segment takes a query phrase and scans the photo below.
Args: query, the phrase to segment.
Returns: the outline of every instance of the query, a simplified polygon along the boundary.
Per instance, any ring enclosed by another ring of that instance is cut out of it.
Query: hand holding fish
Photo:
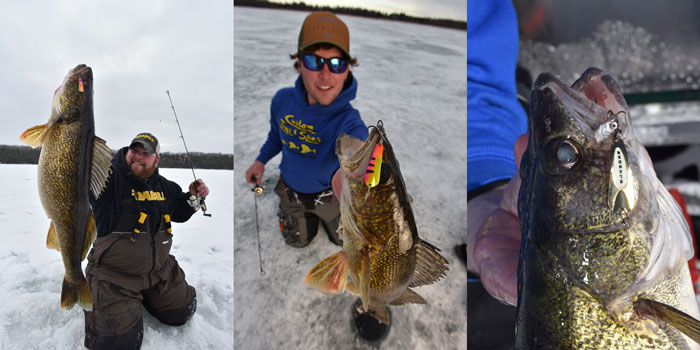
[[[207,186],[203,181],[202,179],[197,179],[197,181],[193,182],[189,185],[189,193],[193,195],[195,195],[201,198],[205,198],[209,195],[209,190]]]
[[[341,201],[342,186],[343,180],[341,175],[341,171],[339,168],[334,174],[331,181],[332,189],[336,197],[339,202]]]
[[[521,239],[521,233],[518,218],[517,201],[521,180],[517,172],[507,184],[494,189],[475,198],[468,203],[467,231],[468,251],[468,266],[470,270],[480,274],[480,278],[484,287],[493,297],[506,304],[517,305],[517,273]],[[527,147],[527,134],[523,134],[515,141],[514,150],[516,163],[519,167],[521,156]]]

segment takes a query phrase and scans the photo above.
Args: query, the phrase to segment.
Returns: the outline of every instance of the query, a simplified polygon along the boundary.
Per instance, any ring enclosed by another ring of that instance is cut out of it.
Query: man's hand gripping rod
[[[188,161],[192,171],[194,178],[195,184],[199,185],[199,181],[198,181],[194,171],[193,165],[189,154],[183,134],[180,126],[179,121],[168,90],[166,90],[166,94],[167,94],[173,111],[178,128],[180,132],[180,136],[183,142],[185,149]],[[207,209],[205,202],[205,199],[197,195],[196,198],[198,200],[204,216],[211,217],[212,215],[206,213]],[[194,194],[190,198],[191,200],[194,199]]]

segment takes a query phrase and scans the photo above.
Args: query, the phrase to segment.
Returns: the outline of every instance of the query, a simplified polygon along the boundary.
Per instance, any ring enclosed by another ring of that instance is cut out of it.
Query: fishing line
[[[257,198],[263,195],[264,189],[261,185],[257,185],[250,190],[254,193],[255,213],[256,229],[258,249],[259,257],[260,275],[265,277],[265,272],[263,266],[261,254],[262,248],[261,248],[259,228],[258,217],[257,202]],[[254,174],[252,177],[252,181],[255,182],[258,180]]]
[[[192,171],[195,183],[199,186],[199,182],[195,174],[193,165],[191,160],[181,128],[177,115],[168,90],[165,91],[168,96],[175,118],[178,128],[180,132],[180,136],[183,142],[185,149],[189,165]],[[198,200],[204,216],[211,217],[212,215],[206,213],[207,209],[204,198],[201,198],[198,194],[195,199],[193,195],[191,195],[190,198],[192,200],[194,199]]]

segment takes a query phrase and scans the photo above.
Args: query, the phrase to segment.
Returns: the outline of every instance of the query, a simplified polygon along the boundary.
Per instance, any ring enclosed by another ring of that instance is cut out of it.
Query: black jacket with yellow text
[[[187,200],[189,193],[183,191],[179,185],[161,176],[156,168],[155,173],[147,180],[138,179],[126,163],[125,157],[128,147],[124,147],[118,151],[113,158],[111,167],[112,173],[99,199],[95,199],[90,195],[90,201],[97,228],[97,237],[103,237],[114,231],[122,215],[133,215],[138,218],[141,213],[148,215],[151,232],[156,232],[164,214],[168,214],[173,222],[185,222],[194,214],[194,210],[188,205]]]

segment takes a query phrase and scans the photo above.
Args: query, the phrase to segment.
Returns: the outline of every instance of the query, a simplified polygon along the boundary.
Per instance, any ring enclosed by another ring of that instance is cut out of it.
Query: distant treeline
[[[7,164],[37,164],[39,159],[41,147],[34,149],[28,146],[8,145],[0,145],[0,163]],[[233,154],[212,153],[192,152],[190,154],[194,168],[199,169],[220,169],[233,170]],[[190,166],[185,153],[178,153],[162,152],[159,167],[164,168],[190,168]]]
[[[403,13],[395,13],[389,14],[377,11],[351,7],[341,7],[319,6],[308,5],[303,2],[287,3],[284,4],[272,2],[265,0],[234,0],[234,6],[244,6],[270,8],[299,10],[308,11],[330,11],[337,14],[343,14],[374,18],[380,18],[415,23],[424,24],[455,29],[467,30],[467,23],[463,21],[444,19],[435,19],[410,16]]]

